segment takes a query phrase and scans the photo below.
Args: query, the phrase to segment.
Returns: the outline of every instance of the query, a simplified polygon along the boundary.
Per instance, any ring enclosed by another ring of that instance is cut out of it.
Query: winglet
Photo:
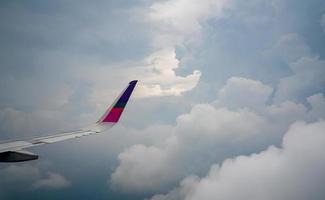
[[[137,80],[132,80],[127,87],[115,101],[102,117],[100,119],[97,123],[117,123],[119,120],[128,101],[137,83]]]

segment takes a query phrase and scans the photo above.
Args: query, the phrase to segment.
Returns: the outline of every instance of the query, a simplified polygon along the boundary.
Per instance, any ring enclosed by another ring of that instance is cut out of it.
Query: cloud
[[[310,118],[313,120],[317,119],[321,117],[321,118],[325,118],[325,98],[323,94],[322,93],[318,93],[318,94],[313,95],[307,98],[307,102],[311,105],[312,109],[310,112]]]
[[[174,160],[169,156],[174,152],[173,148],[176,148],[176,145],[168,145],[165,149],[161,149],[154,146],[148,146],[140,145],[135,145],[129,148],[118,156],[120,163],[119,167],[115,170],[111,177],[111,181],[112,183],[111,187],[116,189],[121,190],[127,193],[132,192],[143,192],[144,188],[148,191],[154,191],[165,188],[167,184],[174,180],[174,176],[176,176],[177,172],[175,169],[175,165],[169,165]]]
[[[61,125],[65,124],[63,117],[65,117],[63,113],[59,111],[49,110],[41,110],[30,112],[25,112],[11,108],[0,109],[0,120],[1,124],[0,130],[3,134],[2,137],[12,138],[16,137],[27,136],[36,136],[41,132],[48,132],[48,130],[54,129],[58,130]],[[40,122],[44,122],[41,125]]]
[[[180,67],[180,61],[183,59],[176,56],[176,49],[180,46],[184,46],[188,42],[189,36],[197,35],[191,38],[191,43],[199,43],[200,40],[201,24],[211,17],[221,17],[223,9],[225,5],[225,1],[215,1],[207,0],[202,2],[177,0],[177,1],[154,2],[148,5],[144,8],[135,9],[137,23],[146,23],[152,30],[152,40],[150,43],[153,50],[142,59],[138,60],[132,60],[127,62],[115,63],[113,64],[120,67],[118,71],[116,67],[115,77],[119,76],[118,82],[122,79],[139,79],[140,81],[136,97],[169,96],[174,95],[178,96],[195,88],[201,78],[201,73],[198,69],[184,75],[177,74],[176,72]],[[95,94],[105,93],[107,89],[107,76],[100,78],[104,75],[110,74],[106,67],[96,71],[86,69],[87,73],[83,73],[88,76],[91,75],[98,80]],[[184,48],[184,55],[181,57],[191,57],[190,53]],[[182,9],[186,5],[187,9]]]
[[[48,175],[48,177],[43,179],[38,180],[34,183],[32,185],[33,188],[36,189],[58,189],[65,188],[71,185],[71,184],[66,178],[61,175],[57,173],[50,172]]]
[[[188,196],[192,195],[194,190],[199,182],[199,177],[195,176],[188,176],[180,182],[179,187],[171,191],[167,194],[163,195],[164,194],[158,194],[152,197],[151,200],[168,200],[173,199],[177,200],[184,199]]]
[[[282,36],[280,38],[271,49],[265,51],[264,55],[279,57],[287,64],[291,71],[290,75],[280,78],[274,95],[274,101],[279,102],[287,100],[299,101],[317,92],[323,92],[322,88],[325,84],[325,78],[324,80],[325,71],[323,66],[325,61],[321,59],[318,55],[313,54],[308,46],[301,37],[297,34],[293,33],[289,33]]]
[[[172,191],[166,195],[158,195],[153,197],[154,200],[165,199],[185,199],[189,200],[202,199],[214,199],[218,196],[218,199],[284,199],[323,199],[325,194],[322,188],[325,182],[325,178],[322,172],[325,166],[325,158],[323,153],[325,142],[325,136],[323,133],[325,126],[325,120],[308,124],[304,122],[298,122],[292,125],[283,138],[282,148],[272,146],[260,153],[247,156],[239,156],[235,158],[226,160],[220,165],[213,165],[207,175],[201,179],[197,178],[185,185],[187,178],[183,181],[179,188]]]
[[[114,99],[127,82],[133,79],[140,80],[136,97],[173,96],[179,96],[193,89],[197,84],[201,76],[201,71],[197,70],[181,75],[176,72],[180,65],[180,61],[176,54],[176,46],[181,44],[172,42],[169,46],[155,46],[156,39],[166,33],[159,28],[168,28],[164,20],[153,19],[154,13],[163,13],[167,10],[159,9],[159,3],[145,8],[152,11],[140,13],[129,7],[143,6],[143,4],[127,5],[122,17],[116,12],[112,12],[110,4],[103,3],[102,7],[97,5],[81,4],[77,6],[66,5],[68,10],[73,7],[75,14],[64,11],[59,15],[44,12],[38,7],[33,10],[26,4],[15,6],[9,3],[5,5],[2,19],[7,18],[12,19],[11,23],[6,22],[1,30],[5,33],[1,40],[15,52],[15,56],[4,50],[2,57],[1,90],[0,107],[1,113],[11,113],[12,115],[2,115],[0,122],[1,126],[6,134],[6,139],[10,135],[22,136],[24,134],[35,134],[60,127],[64,129],[71,129],[95,120],[107,106],[107,99]],[[11,116],[20,113],[19,120],[14,126],[10,124]],[[12,39],[11,35],[15,35],[23,41],[29,41],[23,45]],[[57,27],[55,31],[48,31],[44,29],[49,23]],[[142,40],[143,44],[134,44],[132,37]],[[42,5],[55,13],[55,8],[47,5]],[[126,56],[128,51],[141,56]],[[90,20],[80,20],[85,13]],[[204,14],[201,10],[195,20]],[[21,13],[13,18],[11,13]],[[124,31],[129,28],[133,30],[128,37],[129,31]],[[59,2],[55,5],[59,7],[63,4]],[[123,5],[117,4],[119,10]],[[123,59],[117,58],[123,54]],[[134,19],[130,22],[131,14]],[[107,20],[115,18],[119,20]],[[141,18],[143,14],[147,17]],[[122,31],[124,36],[120,37]],[[72,122],[75,126],[71,127]]]
[[[304,105],[288,101],[277,104],[270,104],[266,101],[271,95],[273,89],[269,86],[257,81],[239,77],[232,77],[227,82],[225,86],[220,89],[217,100],[209,104],[198,104],[193,106],[189,113],[183,114],[177,117],[175,125],[164,128],[165,135],[159,134],[161,126],[150,130],[157,130],[160,140],[151,143],[149,139],[145,144],[134,144],[118,155],[119,165],[112,174],[110,181],[112,187],[122,191],[139,193],[143,192],[164,191],[176,182],[190,174],[202,174],[214,163],[218,163],[227,158],[241,155],[245,155],[264,150],[270,145],[280,146],[283,135],[291,124],[298,120],[315,121],[324,115],[317,110],[325,103],[324,97],[319,94],[307,98],[312,109],[308,109]],[[145,140],[145,136],[137,141]]]
[[[272,47],[264,52],[263,53],[264,55],[277,57],[283,60],[288,64],[292,63],[296,61],[302,57],[309,57],[312,55],[310,49],[303,40],[303,38],[296,33],[286,33],[288,34],[281,35]]]
[[[275,94],[275,101],[281,101],[290,99],[295,100],[311,95],[317,92],[322,92],[322,89],[325,84],[325,71],[323,66],[325,65],[325,61],[321,60],[317,57],[302,57],[293,63],[290,63],[290,67],[294,73],[291,76],[285,77],[281,79],[278,85],[277,90]]]
[[[47,177],[43,175],[44,171],[44,164],[41,164],[35,165],[28,164],[16,165],[11,165],[0,170],[0,173],[2,177],[0,184],[6,189],[11,190],[10,185],[15,184],[17,188],[32,189],[32,190],[47,189],[59,189],[67,187],[71,185],[70,181],[68,181],[65,177],[58,173],[54,172],[48,172]]]
[[[11,165],[1,170],[0,172],[3,178],[1,179],[1,183],[4,184],[10,182],[17,182],[15,183],[27,182],[37,180],[38,177],[39,179],[40,173],[39,168],[26,164],[24,164],[20,166],[18,165]]]
[[[143,75],[140,74],[140,83],[137,90],[138,90],[135,95],[137,97],[163,96],[180,95],[184,92],[191,90],[196,86],[201,76],[201,72],[196,70],[191,74],[184,77],[176,75],[175,71],[173,71],[179,67],[179,61],[176,57],[175,49],[166,49],[155,52],[143,60],[145,67],[137,68],[138,73],[142,70]]]
[[[325,34],[325,15],[324,13],[321,17],[320,22],[320,24]]]
[[[137,68],[137,73],[138,79],[142,80],[142,84],[139,85],[139,89],[138,96],[143,97],[153,96],[178,95],[191,90],[197,85],[201,75],[200,70],[194,70],[191,74],[184,76],[176,75],[176,71],[180,66],[180,58],[176,58],[176,48],[183,46],[187,43],[197,44],[200,42],[201,24],[211,17],[221,17],[223,9],[225,5],[225,1],[221,0],[218,1],[206,0],[200,2],[192,1],[177,0],[175,1],[154,2],[143,9],[139,9],[138,15],[143,16],[142,20],[147,21],[153,29],[152,44],[154,51],[143,60],[145,67],[141,68]],[[191,56],[184,47],[184,54],[182,57],[190,58]],[[139,71],[145,71],[142,75]],[[183,9],[185,7],[188,9]]]
[[[313,3],[272,0],[268,1],[206,0],[200,1],[187,0],[152,1],[110,1],[91,3],[84,2],[26,3],[3,3],[1,7],[1,31],[0,126],[1,137],[11,138],[47,132],[59,129],[71,129],[95,121],[130,79],[140,80],[127,112],[123,117],[125,127],[118,125],[105,136],[105,140],[91,138],[83,140],[86,147],[82,155],[109,155],[110,167],[96,161],[87,163],[97,169],[107,167],[112,173],[108,181],[112,188],[126,193],[167,192],[180,182],[180,186],[168,194],[155,197],[169,199],[175,194],[178,200],[193,195],[201,177],[205,176],[213,164],[221,164],[225,159],[259,152],[274,144],[278,150],[284,134],[292,123],[301,120],[311,123],[324,117],[324,79],[323,66],[324,50],[321,44],[324,39],[320,26],[320,15],[323,1],[317,0]],[[26,185],[54,179],[50,174],[39,172],[38,180],[30,179]],[[72,143],[64,146],[80,154],[80,143]],[[57,156],[46,157],[68,159],[63,148]],[[74,168],[63,163],[54,164],[68,170]],[[28,168],[33,178],[34,169]],[[77,184],[83,184],[83,179],[78,179]],[[94,180],[103,177],[98,173]],[[18,180],[10,185],[16,186]],[[305,13],[317,13],[312,16]],[[80,177],[79,171],[74,175]]]
[[[144,145],[140,144],[134,145],[125,150],[118,155],[119,165],[112,175],[110,180],[112,188],[128,192],[144,192],[160,190],[164,190],[184,176],[189,172],[200,173],[208,168],[211,163],[217,160],[220,161],[233,154],[229,149],[246,149],[246,151],[255,151],[256,145],[249,146],[251,140],[256,141],[256,138],[262,137],[262,133],[266,132],[268,125],[264,118],[246,110],[241,110],[234,112],[224,108],[217,109],[210,105],[206,104],[194,106],[190,113],[181,115],[177,119],[177,125],[164,131],[169,131],[161,141],[155,144]]]
[[[183,36],[190,34],[194,34],[201,31],[201,23],[210,18],[215,17],[221,17],[223,13],[222,12],[224,8],[226,1],[222,0],[204,0],[199,3],[199,2],[192,0],[188,1],[182,0],[178,0],[174,1],[170,0],[169,1],[159,2],[159,1],[154,3],[150,6],[148,15],[151,20],[155,23],[159,23],[161,25],[157,26],[160,30],[165,31],[169,34],[171,30],[173,34],[178,34]]]
[[[247,107],[255,109],[265,106],[266,103],[273,91],[273,88],[258,81],[244,78],[240,77],[233,77],[228,79],[226,85],[222,87],[218,93],[218,97],[217,104],[225,105],[232,108],[240,108]]]

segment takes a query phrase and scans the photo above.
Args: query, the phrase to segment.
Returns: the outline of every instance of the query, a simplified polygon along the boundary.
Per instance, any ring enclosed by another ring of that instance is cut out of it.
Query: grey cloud
[[[325,69],[324,71],[325,61],[321,60],[317,57],[302,57],[295,62],[290,64],[290,66],[293,71],[293,75],[280,79],[275,96],[275,101],[281,101],[290,99],[295,100],[301,99],[304,97],[309,96],[317,92],[323,92],[323,88],[325,84]]]
[[[20,165],[10,165],[7,167],[0,169],[0,173],[2,177],[0,183],[2,187],[1,192],[3,188],[5,191],[6,189],[11,190],[10,185],[12,184],[16,185],[16,189],[23,191],[27,190],[46,189],[59,189],[67,187],[71,184],[65,177],[58,173],[54,172],[47,172],[48,174],[46,177],[44,174],[49,169],[45,169],[48,164],[38,164],[34,165],[30,164],[24,164]]]
[[[298,34],[294,33],[287,33],[289,34],[282,35],[271,48],[264,51],[263,54],[266,56],[272,56],[277,57],[283,60],[288,64],[292,63],[296,61],[302,57],[308,57],[312,56],[310,48],[306,45],[302,38]]]
[[[233,77],[228,79],[225,85],[219,90],[218,94],[218,98],[215,105],[221,104],[219,105],[225,105],[231,108],[240,108],[247,107],[255,109],[255,110],[265,106],[273,91],[273,88],[258,81],[248,79],[240,77]]]
[[[325,118],[325,99],[323,94],[322,93],[318,93],[318,94],[313,95],[307,98],[307,102],[312,106],[312,112],[310,112],[310,118],[315,120],[316,119],[320,117],[323,118]]]
[[[320,22],[320,24],[323,29],[323,30],[325,34],[325,15],[324,13],[321,17]]]

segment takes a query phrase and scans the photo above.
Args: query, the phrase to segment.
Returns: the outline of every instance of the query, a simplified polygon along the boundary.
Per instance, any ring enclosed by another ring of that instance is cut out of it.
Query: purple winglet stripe
[[[132,81],[130,82],[128,87],[119,99],[117,103],[123,103],[121,102],[126,103],[128,101],[134,89],[137,82],[137,80]]]

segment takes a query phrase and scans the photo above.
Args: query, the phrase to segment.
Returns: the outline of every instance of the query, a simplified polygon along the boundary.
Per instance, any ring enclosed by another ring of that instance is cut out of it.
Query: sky
[[[38,160],[15,164],[0,163],[0,199],[96,199],[196,200],[225,199],[288,200],[325,199],[325,95],[325,2],[321,0],[302,1],[292,0],[145,0],[45,1],[41,0],[21,1],[4,1],[0,3],[0,136],[1,141],[26,139],[76,129],[95,122],[130,80],[140,80],[118,125],[103,134],[27,149],[41,156]]]

